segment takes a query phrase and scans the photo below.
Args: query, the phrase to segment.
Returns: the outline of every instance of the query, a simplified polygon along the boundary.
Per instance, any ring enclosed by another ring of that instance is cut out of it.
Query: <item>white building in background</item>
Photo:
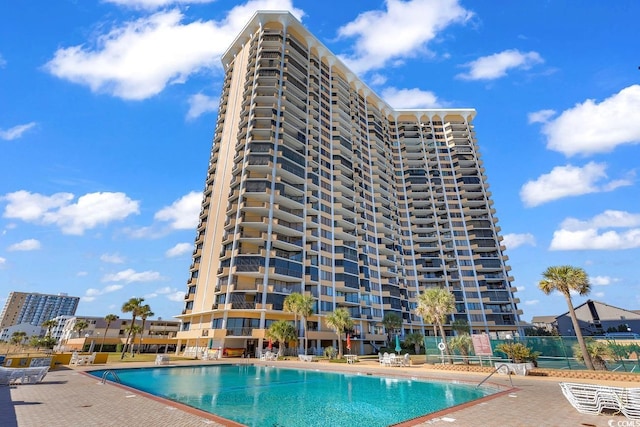
[[[30,338],[34,336],[43,336],[46,330],[39,326],[34,325],[27,323],[23,323],[11,326],[3,328],[0,332],[0,341],[8,342],[11,340],[13,333],[18,332],[25,332],[26,336],[23,343],[28,343]]]
[[[0,313],[0,328],[5,328],[9,326],[25,323],[39,326],[44,322],[61,315],[74,315],[76,311],[80,298],[67,295],[66,293],[54,294],[27,293],[25,292],[10,292],[3,309]]]

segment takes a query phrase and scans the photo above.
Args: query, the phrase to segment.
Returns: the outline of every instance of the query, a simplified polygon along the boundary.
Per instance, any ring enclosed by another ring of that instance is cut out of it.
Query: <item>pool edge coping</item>
[[[273,363],[242,363],[225,361],[224,363],[208,363],[185,365],[178,364],[130,367],[118,367],[90,369],[79,371],[83,376],[101,381],[97,376],[91,374],[92,371],[150,369],[166,369],[171,368],[224,365],[236,366],[241,365],[264,366],[283,369],[293,369],[309,371],[325,371],[333,373],[411,379],[418,379],[429,380],[454,384],[474,385],[475,382],[456,379],[432,377],[419,377],[403,371],[392,375],[386,371],[377,371],[374,366],[367,366],[368,370],[364,371],[359,370],[326,369],[319,369],[315,367],[297,364],[280,366]],[[466,402],[432,412],[397,423],[388,425],[387,427],[413,427],[429,421],[438,419],[447,414],[471,407],[520,390],[516,387],[511,387],[491,382],[485,382],[500,391]],[[120,388],[183,411],[215,422],[227,427],[248,427],[246,425],[171,399],[163,397],[116,382],[109,380],[105,380],[105,384],[115,385]]]

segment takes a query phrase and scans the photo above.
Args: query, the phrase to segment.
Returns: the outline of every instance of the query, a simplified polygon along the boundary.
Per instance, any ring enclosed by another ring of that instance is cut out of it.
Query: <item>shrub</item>
[[[535,363],[539,354],[538,352],[533,352],[532,349],[519,342],[506,342],[500,344],[496,346],[495,350],[505,354],[512,362],[517,363],[521,363],[531,361]]]

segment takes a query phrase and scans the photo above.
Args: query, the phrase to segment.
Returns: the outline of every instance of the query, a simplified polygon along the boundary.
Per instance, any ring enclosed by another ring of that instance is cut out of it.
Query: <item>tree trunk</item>
[[[341,359],[343,355],[342,345],[341,334],[338,334],[338,358]]]
[[[579,346],[583,355],[583,359],[585,363],[587,369],[591,370],[595,370],[595,368],[592,361],[582,334],[572,303],[571,298],[568,292],[565,297],[569,309],[569,313],[574,327],[574,329]]]
[[[307,354],[308,346],[308,341],[307,334],[308,336],[307,329],[307,322],[306,317],[303,317],[304,338],[304,352],[305,356]]]
[[[105,332],[103,336],[99,352],[102,352],[105,339],[109,329],[109,325],[106,326]]]

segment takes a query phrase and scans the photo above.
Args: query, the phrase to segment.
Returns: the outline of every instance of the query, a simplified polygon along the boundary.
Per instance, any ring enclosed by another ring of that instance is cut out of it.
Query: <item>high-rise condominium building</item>
[[[257,12],[223,57],[225,76],[184,306],[182,331],[178,335],[182,346],[245,348],[249,353],[266,347],[265,332],[272,322],[282,319],[294,320],[294,315],[283,310],[284,299],[294,291],[314,297],[313,315],[307,319],[309,348],[335,347],[337,337],[323,319],[339,307],[347,309],[355,323],[350,338],[355,351],[366,352],[385,341],[386,335],[381,323],[386,313],[394,313],[404,321],[400,333],[419,332],[429,336],[434,329],[415,314],[417,296],[428,287],[446,287],[455,295],[456,311],[449,320],[466,319],[474,331],[496,335],[517,332],[520,314],[511,281],[484,170],[479,154],[472,122],[474,109],[394,109],[371,90],[290,14],[282,12]]]
[[[46,321],[62,315],[74,315],[76,311],[80,298],[69,296],[63,293],[55,295],[35,293],[15,292],[11,292],[0,315],[0,330],[10,326],[22,324],[29,324],[39,326]]]

